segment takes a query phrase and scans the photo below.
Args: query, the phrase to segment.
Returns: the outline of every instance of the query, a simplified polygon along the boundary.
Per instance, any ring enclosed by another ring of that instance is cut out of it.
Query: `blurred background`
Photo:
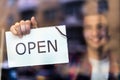
[[[103,13],[108,16],[107,17],[109,22],[109,32],[111,39],[109,43],[109,46],[112,52],[118,55],[114,57],[118,58],[118,64],[120,64],[120,18],[119,20],[120,14],[120,1],[118,0],[0,0],[0,61],[0,65],[2,68],[2,79],[0,80],[45,80],[50,77],[54,77],[59,78],[56,80],[69,80],[70,77],[68,75],[73,76],[71,75],[77,73],[77,71],[75,71],[76,65],[77,67],[79,62],[80,64],[80,58],[82,61],[82,57],[85,51],[85,47],[86,47],[82,32],[83,28],[83,16],[85,11],[90,12],[99,11],[97,12]],[[5,43],[5,38],[4,33],[5,31],[9,31],[11,24],[12,26],[15,22],[19,22],[21,20],[26,20],[32,18],[30,17],[35,16],[40,27],[47,26],[61,25],[63,24],[67,26],[68,43],[69,51],[69,55],[70,63],[68,64],[63,64],[44,66],[35,66],[29,67],[31,66],[26,67],[16,68],[9,68],[7,64],[7,53]],[[57,74],[53,76],[52,74]],[[84,8],[87,7],[87,10]]]

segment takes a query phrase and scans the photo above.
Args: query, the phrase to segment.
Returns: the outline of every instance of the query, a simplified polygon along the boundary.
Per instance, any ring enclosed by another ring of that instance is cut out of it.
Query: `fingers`
[[[20,27],[20,23],[16,22],[18,23],[15,23],[14,27],[13,27],[15,31],[16,29],[17,35],[16,33],[17,36],[22,37],[22,32]]]
[[[27,21],[22,20],[18,23],[19,22],[14,23],[16,24],[11,26],[10,31],[15,35],[20,37],[21,39],[22,36],[30,33],[30,24],[31,24],[30,20],[25,20]]]
[[[31,24],[30,20],[26,20],[25,22],[26,30],[26,34],[29,34],[30,32],[30,24]]]
[[[37,28],[37,22],[35,18],[36,17],[32,17],[31,19],[31,23],[33,28]]]
[[[21,34],[25,35],[26,33],[26,25],[25,21],[21,20],[23,21],[20,21],[20,25],[19,26]]]
[[[22,21],[24,20],[20,21],[20,28],[23,35],[29,34],[30,32],[30,24],[31,24],[30,20]]]
[[[33,28],[37,28],[37,21],[36,21],[35,17],[32,17],[31,20],[26,20],[26,21],[22,20],[20,22],[16,22],[14,25],[11,26],[10,30],[13,34],[17,36],[22,37],[22,36],[30,33],[30,29],[33,27]],[[31,27],[31,26],[33,26]],[[32,24],[32,25],[31,25]]]
[[[17,35],[17,32],[15,28],[15,25],[12,25],[10,29],[11,32],[15,35]]]

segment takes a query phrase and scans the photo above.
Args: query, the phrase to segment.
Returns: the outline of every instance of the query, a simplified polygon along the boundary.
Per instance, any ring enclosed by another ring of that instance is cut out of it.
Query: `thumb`
[[[31,23],[33,28],[37,28],[38,26],[37,27],[37,22],[35,18],[36,17],[32,17],[31,19]]]

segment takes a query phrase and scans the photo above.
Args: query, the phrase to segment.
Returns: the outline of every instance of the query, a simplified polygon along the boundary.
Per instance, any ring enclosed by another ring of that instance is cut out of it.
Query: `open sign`
[[[32,50],[35,50],[36,47],[38,52],[37,53],[49,53],[52,50],[50,48],[51,48],[56,52],[59,50],[57,49],[57,40],[54,40],[54,44],[50,40],[47,40],[47,41],[37,41],[36,43],[35,42],[28,42],[28,44],[26,45],[24,43],[19,43],[17,44],[15,49],[16,49],[16,52],[17,54],[22,55],[26,53],[26,48],[28,48],[27,50],[28,50],[28,54],[31,54],[31,52]],[[23,51],[21,52],[19,51],[20,48],[19,47],[23,47],[23,49],[22,49]],[[42,48],[44,48],[44,50],[41,50]],[[45,48],[48,48],[45,50]],[[45,44],[45,43],[47,43]],[[47,51],[46,51],[47,50]]]
[[[8,63],[9,67],[16,67],[25,66],[42,65],[50,64],[65,63],[69,63],[68,54],[67,37],[62,35],[61,32],[63,32],[62,33],[66,35],[66,28],[63,24],[62,26],[57,26],[41,28],[36,29],[32,29],[30,34],[28,35],[23,36],[23,38],[20,38],[14,35],[10,32],[6,32],[6,37],[7,49],[8,59]],[[59,31],[60,30],[61,31],[60,33]],[[59,29],[58,31],[58,27]],[[57,27],[57,30],[56,28]]]

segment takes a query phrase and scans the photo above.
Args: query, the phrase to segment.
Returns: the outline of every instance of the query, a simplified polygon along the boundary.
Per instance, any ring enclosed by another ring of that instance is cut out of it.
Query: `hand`
[[[27,21],[21,20],[20,22],[16,22],[15,24],[11,26],[10,31],[15,35],[20,37],[21,39],[22,36],[30,33],[30,29],[33,28],[37,28],[37,22],[34,16],[33,18],[32,16],[31,20],[25,20]]]

